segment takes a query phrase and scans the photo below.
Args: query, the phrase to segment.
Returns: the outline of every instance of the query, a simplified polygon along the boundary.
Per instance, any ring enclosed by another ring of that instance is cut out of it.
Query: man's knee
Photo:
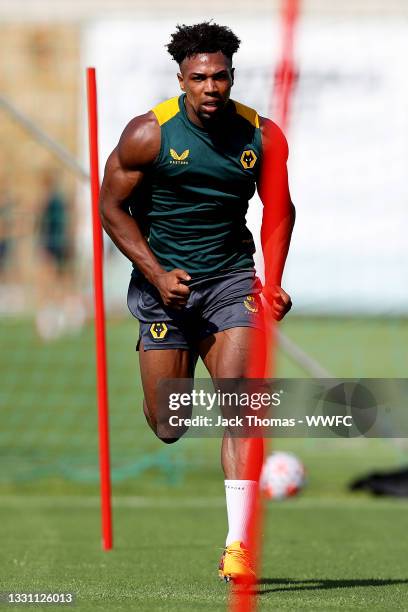
[[[143,403],[143,411],[148,424],[152,430],[159,440],[166,444],[172,444],[178,441],[187,430],[187,428],[182,429],[179,427],[175,429],[173,426],[172,428],[166,419],[162,420],[157,420],[154,418],[152,413],[149,409],[146,401],[144,398]]]
[[[188,428],[186,427],[171,427],[167,420],[163,422],[158,422],[155,431],[156,436],[163,442],[167,444],[172,444],[178,441],[186,432]]]
[[[159,440],[166,444],[172,444],[178,441],[181,438],[171,438],[161,437],[156,431],[156,436],[157,436]]]

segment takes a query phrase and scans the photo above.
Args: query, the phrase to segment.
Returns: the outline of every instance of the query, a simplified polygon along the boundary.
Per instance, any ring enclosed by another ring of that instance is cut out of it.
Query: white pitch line
[[[100,504],[100,500],[99,496],[70,496],[48,495],[44,496],[32,495],[5,495],[0,497],[0,508],[11,508],[25,506],[33,508],[54,508],[58,509],[63,508],[71,508],[75,509],[88,508],[99,508]],[[132,496],[117,496],[112,499],[113,508],[198,508],[221,507],[225,505],[225,499],[221,497],[197,498],[171,498]]]
[[[321,498],[306,497],[292,500],[277,502],[267,502],[268,509],[272,511],[283,510],[294,510],[327,508],[356,509],[364,508],[365,510],[394,509],[408,510],[408,499],[377,499],[366,497],[345,498],[340,497],[334,498]],[[59,509],[63,508],[76,509],[98,509],[100,505],[100,500],[98,496],[57,496],[5,495],[0,497],[0,510],[25,507],[43,509]],[[113,500],[113,507],[118,509],[135,508],[163,509],[196,508],[222,508],[226,505],[224,497],[171,498],[132,496],[115,496]]]

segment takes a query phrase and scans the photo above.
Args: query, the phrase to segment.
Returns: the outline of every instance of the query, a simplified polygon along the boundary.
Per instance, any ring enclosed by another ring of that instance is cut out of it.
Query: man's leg
[[[256,502],[259,477],[263,462],[264,451],[262,438],[240,438],[232,436],[230,431],[226,429],[222,444],[221,459],[225,477],[226,497],[229,528],[226,545],[239,541],[247,545],[252,541],[253,534],[249,532]],[[235,327],[212,335],[203,340],[200,345],[200,354],[212,378],[241,378],[263,376],[263,366],[258,363],[255,367],[250,364],[255,362],[253,355],[254,348],[262,349],[264,336],[261,331],[250,327]]]
[[[167,425],[166,418],[168,415],[158,409],[157,386],[160,379],[169,378],[193,378],[196,358],[194,354],[187,350],[183,349],[175,349],[153,350],[144,351],[142,339],[140,344],[139,353],[141,376],[144,393],[143,408],[146,419],[153,432],[165,443],[172,443],[177,441],[178,437],[163,437]]]

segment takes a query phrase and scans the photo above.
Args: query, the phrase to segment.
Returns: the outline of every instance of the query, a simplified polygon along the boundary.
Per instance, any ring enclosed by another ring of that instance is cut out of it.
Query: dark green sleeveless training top
[[[192,277],[209,274],[226,269],[248,268],[253,266],[254,241],[245,221],[249,200],[254,194],[262,150],[259,118],[256,111],[232,100],[228,102],[222,118],[214,129],[208,130],[201,128],[190,121],[186,111],[183,94],[162,103],[152,109],[161,128],[161,143],[160,152],[151,169],[149,185],[151,204],[147,213],[149,231],[149,246],[165,270],[181,268],[187,271]]]

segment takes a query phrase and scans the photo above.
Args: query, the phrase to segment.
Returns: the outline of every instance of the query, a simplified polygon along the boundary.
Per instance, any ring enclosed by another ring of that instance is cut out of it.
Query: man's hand
[[[263,289],[262,294],[271,308],[272,315],[275,320],[280,321],[285,316],[292,306],[292,302],[290,297],[280,286],[276,285],[268,288],[266,285]]]
[[[153,283],[160,293],[164,305],[176,309],[180,309],[186,305],[191,290],[185,285],[183,281],[188,281],[192,279],[187,272],[181,269],[172,269],[174,270],[157,275]]]

